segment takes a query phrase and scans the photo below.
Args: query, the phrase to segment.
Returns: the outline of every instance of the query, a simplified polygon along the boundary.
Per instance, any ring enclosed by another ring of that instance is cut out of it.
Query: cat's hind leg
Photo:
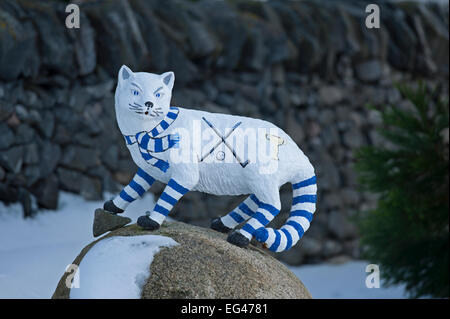
[[[243,226],[240,230],[236,230],[229,234],[227,240],[231,243],[236,245],[240,247],[244,247],[249,244],[254,234],[258,229],[263,228],[280,212],[281,207],[281,203],[279,194],[279,190],[276,186],[272,191],[257,195],[258,203],[258,207],[256,211],[252,216]]]
[[[211,228],[215,230],[223,233],[227,233],[236,227],[241,223],[251,218],[258,208],[260,202],[254,194],[249,196],[237,207],[232,211],[226,215],[220,218],[214,219],[211,224]]]

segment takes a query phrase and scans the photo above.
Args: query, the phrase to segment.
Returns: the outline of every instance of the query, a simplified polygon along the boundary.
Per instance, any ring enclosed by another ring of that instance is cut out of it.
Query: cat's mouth
[[[135,102],[132,104],[129,103],[129,109],[140,115],[148,116],[153,117],[157,117],[163,114],[162,108],[160,107],[147,106],[145,107]]]

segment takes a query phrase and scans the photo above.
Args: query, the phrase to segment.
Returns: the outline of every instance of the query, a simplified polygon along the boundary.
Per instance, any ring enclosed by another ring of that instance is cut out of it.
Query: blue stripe
[[[164,192],[163,192],[160,197],[161,200],[163,200],[168,203],[172,205],[173,207],[177,202],[177,200],[171,196]]]
[[[159,134],[159,130],[158,132],[157,127],[154,128],[150,131],[152,132],[150,132],[153,137]]]
[[[302,226],[296,222],[294,221],[289,221],[285,224],[288,225],[289,225],[293,227],[298,232],[299,238],[299,239],[303,236],[304,232],[304,230]]]
[[[228,215],[231,217],[238,223],[240,223],[244,221],[245,219],[240,215],[234,211],[233,211]]]
[[[287,239],[287,243],[285,249],[286,250],[290,249],[292,245],[292,238],[290,234],[286,229],[282,228],[281,231],[285,234]]]
[[[313,214],[312,213],[305,210],[296,210],[291,212],[290,216],[298,216],[305,217],[310,223],[313,218]]]
[[[142,196],[145,192],[144,188],[136,182],[133,180],[131,180],[131,182],[129,184],[130,187],[140,195],[138,196]]]
[[[171,119],[175,119],[177,117],[177,113],[175,112],[170,112],[167,114],[167,118],[168,117]]]
[[[150,136],[148,134],[144,134],[144,135],[141,140],[140,146],[145,149],[148,149],[148,144],[150,140]]]
[[[163,151],[162,138],[158,138],[154,140],[155,142],[155,152],[161,152]]]
[[[127,144],[132,144],[131,138],[128,136],[124,136]]]
[[[252,217],[256,219],[264,226],[265,226],[270,222],[262,213],[257,211]]]
[[[242,203],[239,205],[239,209],[240,209],[246,214],[249,216],[252,216],[254,212],[244,203]]]
[[[269,249],[269,250],[274,251],[276,251],[280,244],[281,238],[281,236],[278,230],[275,230],[275,233],[276,237],[274,242]]]
[[[141,156],[145,159],[143,160],[148,160],[152,158],[153,157],[148,154],[149,153],[143,152],[141,152]]]
[[[158,159],[156,163],[152,166],[154,166],[160,169],[161,171],[166,172],[169,167],[169,163],[165,162],[166,161],[160,160]]]
[[[150,186],[154,183],[155,179],[148,174],[140,168],[138,168],[137,175],[144,179]]]
[[[188,189],[184,187],[179,184],[173,179],[171,179],[168,184],[169,188],[170,187],[179,193],[183,195],[189,191]]]
[[[160,124],[163,129],[164,130],[168,128],[169,126],[169,125],[164,119]]]
[[[293,184],[293,189],[296,189],[312,185],[316,184],[316,176],[314,176],[308,179],[295,184]]]
[[[254,194],[253,193],[250,197],[250,199],[254,201],[258,206],[259,207],[261,203],[260,202]]]
[[[247,223],[241,228],[251,234],[254,234],[255,230],[250,224]]]
[[[126,190],[122,190],[119,195],[122,199],[126,201],[131,203],[132,202],[134,201],[134,198],[133,198],[128,194],[124,191]]]
[[[161,206],[157,204],[156,204],[154,208],[154,211],[161,213],[162,215],[167,216],[169,214],[169,210],[168,210]]]
[[[261,203],[260,208],[262,208],[268,211],[274,216],[276,216],[279,212],[279,210],[273,206],[269,204]]]
[[[316,203],[316,195],[299,195],[301,196],[294,197],[293,200],[292,205],[294,205],[300,203]]]

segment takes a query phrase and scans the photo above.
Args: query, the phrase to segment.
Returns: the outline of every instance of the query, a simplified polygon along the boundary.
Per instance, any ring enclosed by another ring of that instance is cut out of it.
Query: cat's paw
[[[226,233],[227,233],[233,229],[224,225],[220,218],[219,218],[212,220],[210,228],[219,232]]]
[[[108,200],[110,201],[105,202],[103,206],[103,209],[106,211],[110,212],[114,214],[119,214],[124,212],[124,210],[117,207],[112,200]]]
[[[249,245],[250,241],[250,240],[239,232],[239,231],[236,230],[229,234],[229,235],[227,239],[228,242],[235,245],[239,247],[246,247]]]
[[[151,231],[159,229],[160,225],[161,224],[159,224],[146,215],[142,216],[140,216],[137,221],[137,225],[141,227],[146,230],[151,230]]]
[[[258,229],[253,234],[256,240],[262,243],[266,243],[265,242],[268,238],[269,234],[267,229],[263,227],[262,227]]]

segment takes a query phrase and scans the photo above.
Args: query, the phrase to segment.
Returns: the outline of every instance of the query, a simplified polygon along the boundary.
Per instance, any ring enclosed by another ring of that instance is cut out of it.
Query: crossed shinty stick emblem
[[[242,122],[239,122],[234,125],[228,134],[224,135],[222,135],[205,117],[201,117],[213,131],[219,136],[221,140],[208,152],[204,155],[201,157],[200,162],[204,160],[207,157],[214,152],[217,147],[223,143],[232,153],[241,166],[243,168],[244,168],[249,164],[249,160],[246,160],[244,163],[240,158],[235,152],[235,151],[232,146],[230,146],[226,140]]]

